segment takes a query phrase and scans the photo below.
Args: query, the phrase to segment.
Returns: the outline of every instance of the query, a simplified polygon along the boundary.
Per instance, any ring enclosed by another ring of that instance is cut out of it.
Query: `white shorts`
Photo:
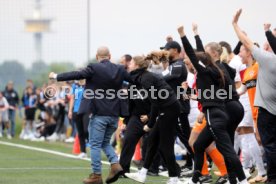
[[[190,127],[194,127],[195,123],[197,120],[197,118],[200,112],[199,112],[198,108],[191,108],[191,110],[189,116],[188,116]]]
[[[244,117],[241,122],[238,126],[239,127],[254,127],[252,114],[251,109],[247,109],[249,110],[245,110],[244,115]]]
[[[3,122],[1,123],[5,122],[5,123],[9,121],[8,115],[8,111],[6,110],[4,111],[0,111],[0,122]]]

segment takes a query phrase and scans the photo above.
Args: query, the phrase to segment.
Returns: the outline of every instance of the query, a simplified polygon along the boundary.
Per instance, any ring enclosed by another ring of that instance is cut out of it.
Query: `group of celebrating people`
[[[192,183],[205,183],[210,182],[210,177],[207,160],[207,155],[215,164],[219,171],[215,173],[220,176],[216,183],[254,183],[259,182],[276,183],[276,76],[276,34],[270,31],[270,24],[264,25],[267,42],[264,48],[260,48],[258,44],[253,42],[239,27],[238,22],[242,9],[235,13],[232,24],[238,38],[239,42],[233,51],[228,43],[224,41],[218,43],[212,42],[204,46],[198,33],[197,24],[192,25],[195,34],[196,50],[192,47],[185,33],[184,27],[180,26],[177,30],[181,39],[184,50],[176,41],[169,37],[165,46],[159,51],[152,52],[146,56],[133,56],[125,55],[123,66],[110,62],[111,57],[109,49],[105,47],[98,48],[96,58],[99,62],[94,64],[90,64],[85,68],[78,71],[68,72],[60,74],[50,73],[49,78],[59,81],[86,80],[81,92],[74,95],[82,96],[78,110],[73,111],[79,122],[87,112],[91,113],[88,128],[88,139],[90,144],[92,172],[83,182],[87,184],[103,184],[101,165],[101,150],[104,151],[111,165],[110,172],[106,179],[106,183],[114,183],[120,178],[126,177],[145,184],[147,174],[159,166],[161,160],[163,166],[167,168],[169,177],[168,184]],[[111,138],[118,126],[118,117],[123,117],[126,125],[122,150],[119,159],[110,142]],[[137,144],[142,137],[147,140],[143,148],[143,166],[137,173],[130,173],[130,164]],[[180,167],[175,158],[174,145],[177,136],[187,150],[186,164]],[[123,88],[129,99],[122,99],[115,95],[114,98],[110,98],[109,89],[118,92]],[[95,92],[101,90],[104,98],[86,98],[86,89]],[[257,169],[257,176],[249,180],[246,171],[254,165]],[[80,141],[85,142],[85,136],[81,133]]]

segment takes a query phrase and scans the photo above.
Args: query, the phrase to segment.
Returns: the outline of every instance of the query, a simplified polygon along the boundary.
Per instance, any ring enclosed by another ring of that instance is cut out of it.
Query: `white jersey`
[[[239,127],[253,127],[253,120],[252,113],[249,100],[248,94],[247,92],[239,97],[241,98],[239,99],[244,108],[244,117],[242,121],[240,122]],[[236,71],[235,82],[242,82],[242,80],[243,74],[246,69],[246,67],[242,62],[240,57],[238,56],[236,56],[230,61],[229,66],[237,70]]]
[[[190,113],[188,117],[189,119],[190,127],[193,127],[195,122],[196,122],[197,117],[199,114],[200,113],[198,109],[198,101],[192,100],[190,100]],[[193,85],[195,81],[194,82],[195,78],[195,75],[189,72],[188,73],[187,79],[188,85],[191,89]]]
[[[242,82],[242,76],[244,72],[246,69],[246,65],[242,63],[242,62],[241,58],[237,55],[236,56],[235,55],[229,63],[229,66],[235,69],[236,71],[235,82]],[[241,98],[239,99],[245,110],[245,111],[249,109],[250,108],[250,104],[249,99],[247,92],[239,97]]]

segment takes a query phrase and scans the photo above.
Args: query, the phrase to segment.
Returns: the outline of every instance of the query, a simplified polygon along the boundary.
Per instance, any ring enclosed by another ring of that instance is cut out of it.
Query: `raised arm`
[[[197,51],[205,52],[205,50],[201,39],[198,32],[198,25],[195,23],[192,24],[193,29],[192,27],[194,33],[196,44]]]
[[[254,43],[251,40],[241,29],[238,24],[238,21],[240,16],[242,12],[242,9],[241,9],[239,10],[238,10],[234,16],[232,23],[234,29],[239,39],[245,47],[251,51],[253,50]]]
[[[239,41],[233,51],[234,54],[237,55],[240,53],[240,49],[242,45],[242,43],[243,42]]]
[[[181,38],[182,42],[184,48],[186,53],[190,59],[193,65],[197,71],[199,73],[204,71],[205,69],[204,67],[199,64],[199,62],[198,58],[197,58],[193,48],[192,47],[186,36],[184,31],[184,27],[182,26],[178,28],[178,32]]]
[[[267,39],[274,53],[276,54],[276,38],[273,34],[270,29],[271,25],[272,24],[264,24],[264,28]]]

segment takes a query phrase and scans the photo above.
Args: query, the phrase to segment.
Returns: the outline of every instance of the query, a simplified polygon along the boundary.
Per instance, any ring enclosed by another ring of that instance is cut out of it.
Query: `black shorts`
[[[25,109],[25,117],[27,121],[33,121],[35,118],[35,114],[36,108],[29,108]]]

